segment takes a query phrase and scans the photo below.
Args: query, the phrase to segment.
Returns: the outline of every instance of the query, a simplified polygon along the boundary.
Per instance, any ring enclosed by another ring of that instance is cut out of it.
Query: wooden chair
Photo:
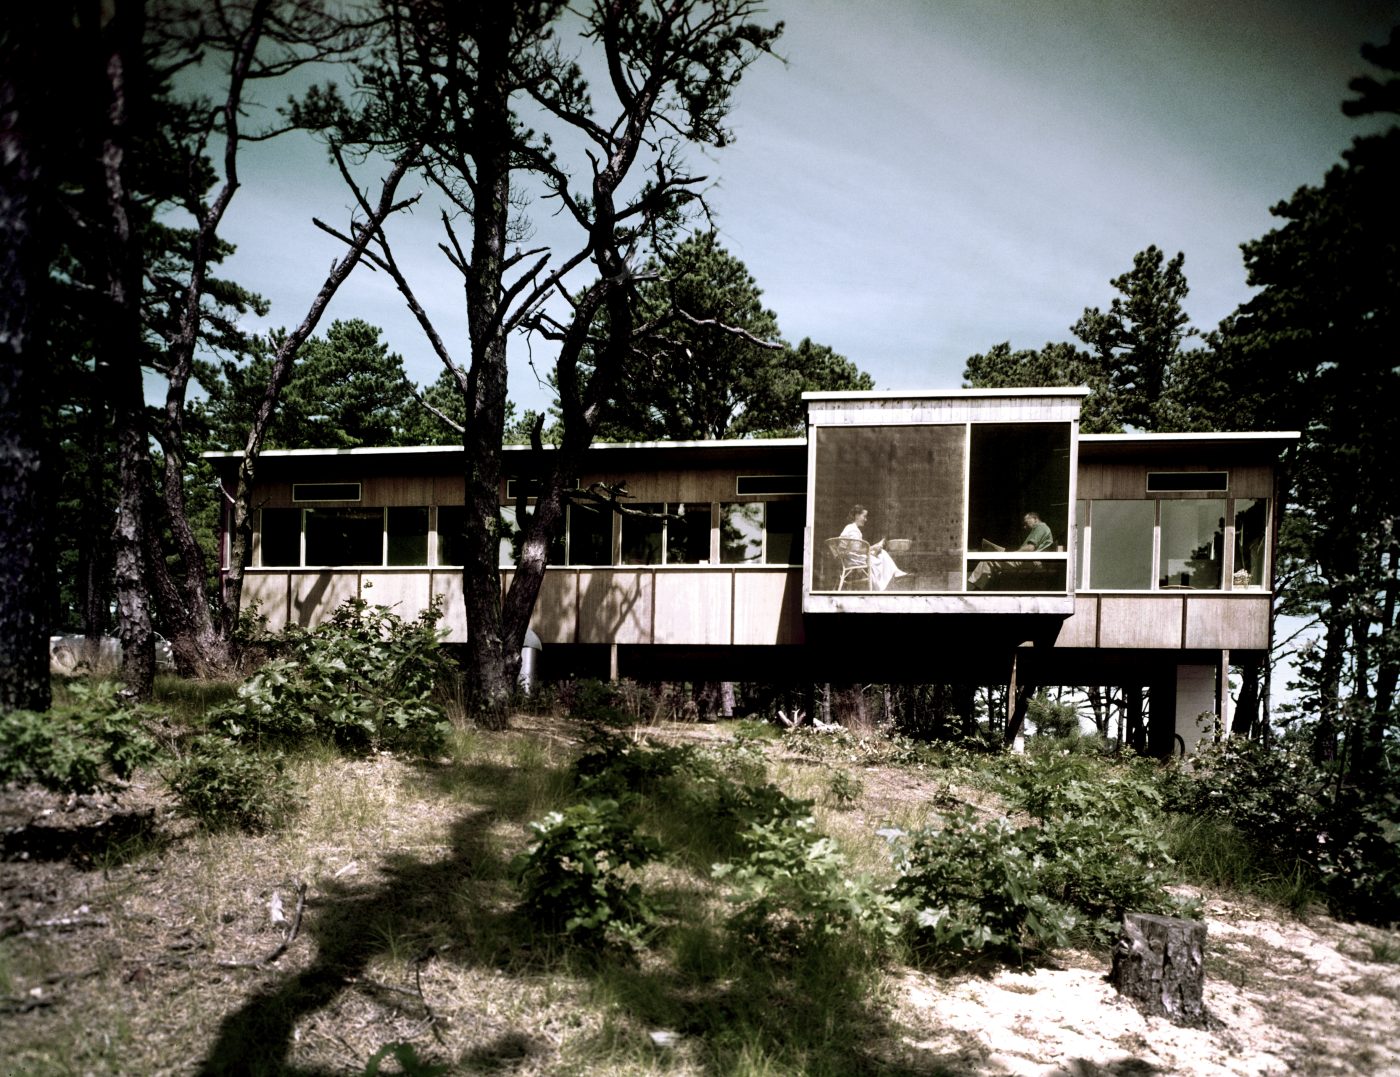
[[[844,590],[848,581],[856,585],[863,583],[865,590],[873,590],[873,582],[870,571],[870,544],[860,539],[837,537],[826,539],[826,548],[841,570],[837,590]]]

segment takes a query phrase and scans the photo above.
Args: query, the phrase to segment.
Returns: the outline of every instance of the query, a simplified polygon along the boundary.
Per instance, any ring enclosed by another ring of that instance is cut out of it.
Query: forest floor
[[[468,733],[448,757],[430,764],[316,753],[292,763],[307,803],[287,831],[259,836],[203,833],[176,816],[155,775],[141,775],[116,797],[61,798],[35,790],[0,791],[0,1075],[220,1073],[362,1074],[385,1045],[406,1045],[377,1072],[530,1074],[768,1074],[791,1073],[1118,1075],[1400,1074],[1400,933],[1339,923],[1316,910],[1299,919],[1238,895],[1202,892],[1208,931],[1205,996],[1212,1027],[1188,1030],[1138,1013],[1107,984],[1108,953],[1066,950],[1036,967],[935,972],[901,965],[871,972],[841,1004],[816,999],[777,972],[758,985],[750,964],[709,967],[699,946],[598,964],[520,941],[508,858],[529,843],[528,822],[561,801],[583,728],[567,721],[521,716],[510,733]],[[847,849],[878,852],[877,827],[916,821],[955,801],[988,806],[991,794],[931,768],[855,765],[861,795],[840,807],[819,802],[832,768],[767,742],[769,777],[793,793],[819,800],[818,823]],[[731,729],[690,725],[647,728],[659,740],[724,741]],[[696,1022],[697,1008],[726,1017]]]

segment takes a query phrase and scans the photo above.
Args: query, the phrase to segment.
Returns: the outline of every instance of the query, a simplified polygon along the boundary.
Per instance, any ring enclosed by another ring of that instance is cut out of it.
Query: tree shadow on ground
[[[651,1048],[643,1030],[673,1030],[684,1040],[689,1057],[707,1074],[730,1074],[743,1060],[766,1059],[775,1072],[930,1074],[959,1072],[955,1058],[901,1061],[900,1033],[868,991],[870,977],[858,954],[795,952],[770,960],[717,924],[673,922],[660,929],[647,956],[639,960],[622,953],[586,954],[540,936],[516,912],[508,855],[486,836],[486,827],[503,820],[523,825],[536,802],[522,786],[541,781],[540,770],[479,763],[435,775],[439,788],[460,794],[469,780],[476,809],[467,811],[450,827],[450,857],[433,861],[407,854],[388,854],[374,883],[332,885],[309,907],[306,928],[315,948],[311,966],[257,990],[223,1020],[197,1072],[206,1076],[272,1074],[319,1077],[339,1070],[300,1067],[290,1061],[298,1026],[310,1016],[332,1008],[344,991],[363,989],[370,964],[399,947],[462,967],[490,968],[533,983],[556,976],[583,980],[608,1009],[604,1030],[591,1040],[568,1045],[606,1069],[609,1058],[635,1060]],[[509,1072],[552,1048],[527,1027],[507,1027],[493,1019],[490,1039],[479,1039],[453,1062],[455,1072]],[[677,909],[688,904],[684,883],[662,899]],[[453,1023],[471,1023],[473,1013],[437,1013]]]

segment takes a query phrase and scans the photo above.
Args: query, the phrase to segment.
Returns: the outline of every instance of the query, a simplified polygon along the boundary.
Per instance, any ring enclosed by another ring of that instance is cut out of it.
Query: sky
[[[1022,349],[1062,340],[1086,306],[1108,307],[1111,284],[1149,244],[1184,255],[1191,323],[1209,330],[1249,296],[1239,247],[1274,227],[1269,208],[1304,184],[1316,184],[1363,126],[1340,112],[1349,79],[1366,71],[1360,44],[1382,41],[1400,18],[1400,0],[786,0],[768,5],[769,18],[786,23],[777,53],[752,65],[734,98],[732,147],[694,157],[694,171],[709,178],[708,197],[723,244],[750,268],[789,341],[808,336],[850,358],[885,390],[958,387],[966,358],[1004,340]],[[248,148],[224,235],[239,246],[225,272],[272,301],[272,312],[249,325],[261,328],[298,323],[340,246],[310,223],[313,216],[344,226],[350,201],[315,144],[281,140]],[[466,360],[461,280],[437,248],[442,226],[426,204],[393,227],[397,252],[451,349]],[[336,297],[325,319],[361,317],[379,326],[418,383],[434,380],[441,367],[385,275],[360,269]],[[511,399],[539,410],[549,397],[527,362],[547,358],[548,348],[512,339]],[[558,223],[537,209],[533,245],[553,240]]]

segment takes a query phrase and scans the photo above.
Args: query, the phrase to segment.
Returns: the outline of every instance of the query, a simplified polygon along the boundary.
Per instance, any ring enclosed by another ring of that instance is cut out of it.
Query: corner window
[[[1235,542],[1232,585],[1233,589],[1262,588],[1267,587],[1266,560],[1268,525],[1268,499],[1238,499],[1235,503]]]

